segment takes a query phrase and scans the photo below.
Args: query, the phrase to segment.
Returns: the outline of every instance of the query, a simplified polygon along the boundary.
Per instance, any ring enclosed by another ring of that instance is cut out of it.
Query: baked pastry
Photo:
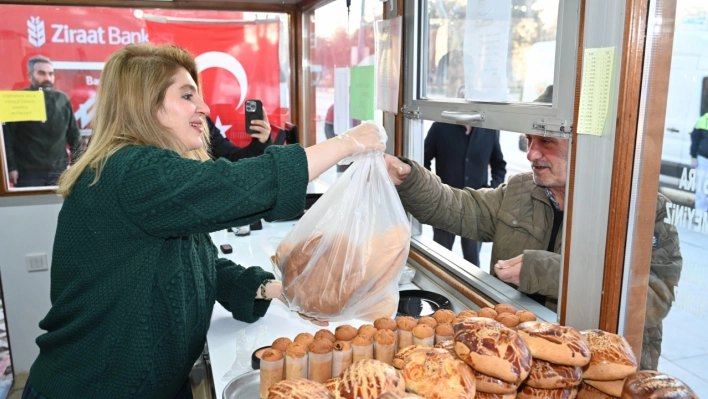
[[[460,399],[473,398],[475,394],[475,378],[469,366],[445,349],[437,348],[421,348],[409,352],[405,358],[401,372],[405,379],[406,389],[429,399]]]
[[[557,389],[542,389],[530,387],[531,386],[523,385],[517,393],[516,399],[572,399],[576,398],[578,391],[577,387]]]
[[[451,340],[447,340],[439,342],[434,345],[434,348],[441,348],[447,350],[456,356],[456,353],[454,349],[454,340],[450,339]]]
[[[513,306],[509,304],[498,304],[494,306],[494,310],[499,314],[506,313],[510,313],[515,314],[518,310]]]
[[[507,394],[498,394],[481,392],[477,392],[475,399],[515,399],[517,395],[516,396],[516,392]]]
[[[632,349],[624,337],[597,329],[581,331],[588,343],[591,353],[591,357],[590,361],[583,369],[583,378],[593,380],[598,380],[602,381],[623,379],[637,370],[637,362]]]
[[[362,309],[371,312],[359,316],[373,319],[394,314],[396,303],[395,296],[383,289],[396,277],[408,254],[410,242],[410,228],[406,225],[391,227],[384,232],[369,238],[362,246],[343,235],[328,235],[316,234],[296,244],[284,242],[277,248],[276,257],[283,279],[284,292],[291,305],[307,315],[325,318],[338,316],[353,304],[371,303],[370,309]]]
[[[376,399],[425,399],[425,398],[413,393],[393,391],[390,391],[383,394]]]
[[[452,310],[446,309],[439,309],[434,312],[434,313],[432,317],[439,323],[437,324],[444,323],[451,323],[453,319],[455,319],[456,315],[455,314]]]
[[[277,383],[269,389],[268,399],[335,399],[335,396],[326,388],[321,384],[302,378],[296,379],[284,380]]]
[[[375,320],[373,325],[376,329],[380,330],[381,329],[387,329],[391,331],[396,332],[398,328],[397,325],[396,321],[389,317],[383,317]]]
[[[531,370],[528,377],[524,382],[524,384],[534,388],[547,389],[556,389],[573,387],[577,387],[582,381],[582,369],[578,366],[567,366],[554,364],[538,359],[534,359],[532,363]]]
[[[494,309],[487,307],[483,308],[482,308],[476,313],[478,313],[478,317],[483,317],[487,318],[494,319],[498,316],[498,311],[497,313]]]
[[[398,351],[394,356],[392,363],[392,365],[398,369],[401,369],[407,356],[411,351],[422,348],[427,348],[426,346],[420,345],[411,345]]]
[[[590,362],[590,350],[586,341],[582,334],[574,328],[546,322],[525,322],[518,325],[517,330],[519,334],[527,344],[534,358],[536,358],[557,364],[573,366],[584,366]]]
[[[520,322],[532,321],[536,321],[536,317],[535,314],[527,310],[520,310],[515,313],[520,318]]]
[[[436,328],[438,324],[439,324],[437,320],[430,316],[423,316],[418,319],[418,325],[424,324],[429,326],[433,329]]]
[[[477,394],[478,396],[481,392],[495,394],[503,394],[501,395],[516,393],[519,386],[517,383],[509,383],[494,377],[489,376],[472,369],[473,373],[475,377]]]
[[[507,327],[512,328],[516,327],[520,323],[520,319],[519,318],[516,314],[510,313],[501,313],[497,316],[496,320]]]
[[[365,359],[353,363],[350,367],[343,371],[341,377],[331,379],[325,383],[325,386],[339,398],[346,399],[375,399],[385,392],[392,391],[405,392],[405,382],[400,372],[390,365],[371,359]]]
[[[577,399],[616,399],[616,397],[607,394],[589,385],[584,381],[580,384],[578,392]]]
[[[632,374],[626,378],[622,391],[621,399],[698,399],[698,395],[687,385],[678,379],[663,373],[652,371],[640,371]]]
[[[333,343],[337,341],[334,334],[330,330],[326,329],[319,329],[314,336],[315,339],[321,338],[326,339]]]
[[[461,318],[474,317],[478,317],[478,313],[476,311],[472,310],[463,310],[465,311],[462,311],[458,314],[458,318],[463,319]]]
[[[583,379],[583,382],[605,393],[614,397],[620,397],[621,395],[625,379],[608,381],[603,381]]]
[[[491,319],[479,317],[475,318],[466,318],[453,325],[454,332],[455,350],[458,357],[476,370],[487,375],[512,383],[519,383],[526,378],[530,370],[531,354],[524,340],[514,331]]]

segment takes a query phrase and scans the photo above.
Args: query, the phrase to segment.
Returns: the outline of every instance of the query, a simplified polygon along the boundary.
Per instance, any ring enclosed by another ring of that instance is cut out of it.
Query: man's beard
[[[38,89],[45,91],[53,90],[53,83],[48,81],[45,81],[40,84],[38,82],[34,81],[32,83],[33,88]]]

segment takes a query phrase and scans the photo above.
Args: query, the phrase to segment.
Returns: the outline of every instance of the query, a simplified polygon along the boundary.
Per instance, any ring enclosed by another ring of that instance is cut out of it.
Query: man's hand
[[[251,124],[250,128],[257,131],[257,133],[250,133],[251,137],[256,138],[259,142],[263,143],[267,142],[271,135],[271,128],[267,116],[265,109],[263,109],[263,120],[253,120]]]
[[[495,264],[494,269],[497,277],[501,280],[505,282],[511,283],[518,286],[520,283],[520,274],[522,266],[523,254],[508,260],[500,260]]]
[[[18,176],[18,171],[16,170],[12,171],[11,170],[8,174],[9,180],[11,184],[15,185],[17,184]]]
[[[692,158],[691,161],[691,168],[697,168],[698,164],[698,162],[697,158]]]
[[[396,157],[385,154],[384,156],[389,175],[393,181],[394,185],[399,185],[410,175],[411,171],[411,166],[401,161]]]

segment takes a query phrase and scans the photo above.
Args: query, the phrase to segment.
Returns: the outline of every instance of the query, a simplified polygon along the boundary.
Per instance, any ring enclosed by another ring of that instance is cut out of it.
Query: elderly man
[[[517,286],[518,290],[539,300],[544,300],[547,307],[556,310],[559,287],[560,259],[567,162],[569,142],[564,139],[527,135],[528,147],[527,159],[531,162],[532,172],[511,176],[508,182],[494,189],[456,189],[441,183],[440,179],[413,161],[386,156],[386,161],[390,176],[396,185],[404,208],[422,222],[477,241],[493,242],[491,258],[492,273],[502,280]],[[661,321],[667,315],[674,298],[674,288],[678,283],[682,263],[677,232],[674,226],[663,222],[666,215],[666,197],[658,194],[650,280],[641,367],[645,369],[656,369],[660,352],[661,336]]]
[[[54,89],[54,69],[50,60],[42,56],[34,56],[28,62],[28,77],[32,85],[24,90],[43,90],[47,120],[43,122],[31,121],[5,123],[4,134],[9,180],[16,187],[51,186],[56,185],[58,178],[69,166],[68,146],[72,162],[78,156],[81,146],[81,137],[69,98],[65,93]]]

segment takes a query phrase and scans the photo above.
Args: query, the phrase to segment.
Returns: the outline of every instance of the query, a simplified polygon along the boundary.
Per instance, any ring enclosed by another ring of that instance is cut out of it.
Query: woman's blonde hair
[[[203,127],[202,139],[203,147],[197,150],[187,151],[175,135],[158,121],[157,114],[162,106],[166,91],[173,82],[173,76],[181,68],[186,69],[199,88],[199,78],[195,60],[191,54],[178,46],[170,45],[137,44],[128,46],[112,54],[108,59],[102,72],[95,102],[92,121],[93,130],[89,145],[86,150],[70,168],[62,174],[58,184],[58,193],[63,199],[70,194],[75,183],[88,166],[96,174],[92,185],[97,183],[108,158],[124,147],[132,145],[150,145],[175,151],[184,157],[200,160],[209,160],[208,150],[209,142],[208,131]]]

